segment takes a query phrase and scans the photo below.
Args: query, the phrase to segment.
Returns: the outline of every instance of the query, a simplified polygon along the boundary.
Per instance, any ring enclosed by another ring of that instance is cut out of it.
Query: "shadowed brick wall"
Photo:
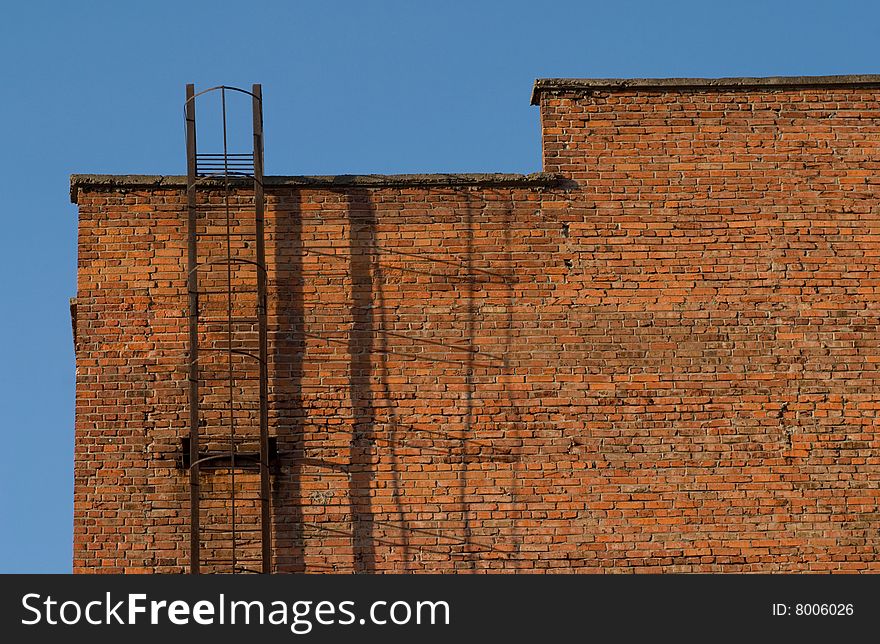
[[[864,78],[769,81],[538,81],[533,98],[541,109],[545,174],[271,179],[267,189],[271,430],[282,451],[272,497],[274,560],[277,571],[338,572],[469,571],[877,571],[880,533],[877,415],[880,404],[880,272],[874,267],[880,248],[880,121],[879,80]],[[188,561],[188,478],[174,463],[187,428],[186,203],[182,177],[74,176],[73,197],[79,205],[79,279],[76,306],[77,390],[74,569],[81,572],[183,572]],[[242,217],[236,233],[247,234],[249,223]],[[237,202],[246,212],[247,190]]]

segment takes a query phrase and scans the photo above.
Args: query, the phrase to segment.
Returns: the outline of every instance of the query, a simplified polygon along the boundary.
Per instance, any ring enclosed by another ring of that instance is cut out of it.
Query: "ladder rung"
[[[224,173],[216,172],[203,172],[197,170],[197,176],[204,178],[231,178],[245,176],[250,175],[253,173],[233,172]]]
[[[205,513],[212,511],[216,514],[231,514],[231,501],[227,491],[222,492],[218,492],[213,496],[205,496],[204,492],[200,497],[200,502],[205,503],[217,503],[230,504],[222,506],[208,508],[204,507],[200,507],[200,512]],[[240,494],[236,494],[236,507],[237,511],[242,510],[238,502],[250,502],[255,504],[262,502],[263,498],[255,497],[241,498]],[[260,516],[256,515],[251,517],[252,521],[247,521],[244,523],[251,523],[258,520]]]
[[[206,442],[213,442],[222,444],[231,442],[236,443],[246,443],[260,440],[260,435],[258,430],[252,435],[245,436],[238,434],[231,436],[227,433],[223,434],[223,433],[214,434],[210,433],[199,433],[198,437],[200,444]],[[273,438],[271,435],[267,438]]]
[[[231,158],[236,157],[252,157],[254,153],[231,153],[227,152],[209,153],[203,152],[195,154],[197,158],[222,157],[227,157]]]
[[[223,295],[244,293],[247,294],[256,294],[260,291],[252,289],[238,289],[234,288],[230,291],[225,289],[215,290],[206,290],[188,291],[188,294],[206,295],[219,294]]]
[[[242,459],[242,462],[236,462],[234,469],[229,462],[219,463],[212,463],[212,461],[206,461],[199,464],[199,472],[202,474],[216,474],[217,471],[225,471],[234,470],[238,472],[246,471],[255,473],[259,471],[259,459]],[[244,497],[240,493],[236,493],[236,500],[241,500],[245,501],[254,500],[262,500],[261,497]],[[227,491],[223,491],[222,494],[227,494]],[[221,500],[219,499],[210,499],[213,500]]]
[[[228,372],[224,373],[220,372],[215,376],[208,374],[207,376],[203,371],[199,371],[199,380],[219,380],[221,379],[237,381],[256,381],[260,380],[260,376],[244,376],[237,374],[230,375]]]
[[[235,451],[236,460],[249,461],[260,458],[258,451],[254,451],[250,452],[246,451]],[[218,448],[216,449],[212,449],[207,452],[201,452],[205,456],[216,456],[224,459],[232,457],[229,449]],[[253,442],[253,444],[257,442],[256,438]]]
[[[203,232],[197,232],[196,235],[198,237],[219,237],[226,238],[229,236],[224,232],[211,232],[205,231]],[[238,237],[244,237],[244,235],[240,232],[232,235],[233,238]],[[250,214],[249,212],[241,213],[242,212],[237,212],[238,215],[245,214]],[[204,210],[200,212],[207,214]],[[222,215],[222,213],[218,213],[218,216]]]
[[[209,173],[219,172],[227,170],[238,171],[253,170],[253,164],[245,161],[239,162],[231,161],[227,164],[219,163],[202,163],[197,166],[197,171]]]
[[[235,317],[231,318],[223,317],[210,318],[198,317],[198,323],[231,323],[259,323],[259,317]]]

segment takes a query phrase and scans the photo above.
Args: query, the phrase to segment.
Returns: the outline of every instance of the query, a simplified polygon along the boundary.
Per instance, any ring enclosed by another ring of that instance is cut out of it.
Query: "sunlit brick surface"
[[[542,92],[540,99],[545,170],[561,177],[545,186],[483,181],[474,185],[276,186],[267,188],[267,255],[269,274],[270,434],[279,438],[280,468],[272,480],[273,558],[278,572],[868,571],[880,569],[880,467],[877,413],[880,408],[880,178],[880,105],[877,88],[832,87]],[[188,561],[188,478],[175,464],[180,438],[187,434],[186,200],[181,184],[155,188],[129,187],[122,177],[115,185],[81,183],[77,194],[80,216],[77,310],[77,394],[74,570],[81,572],[184,572]],[[239,233],[248,236],[247,191],[242,191]],[[219,472],[212,488],[222,499],[227,479]],[[256,507],[243,506],[243,521],[256,521]]]

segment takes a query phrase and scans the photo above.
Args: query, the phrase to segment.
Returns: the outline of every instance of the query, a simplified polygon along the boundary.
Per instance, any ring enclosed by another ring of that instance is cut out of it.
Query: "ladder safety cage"
[[[262,86],[254,84],[251,91],[220,85],[196,93],[193,84],[187,84],[185,107],[187,168],[188,305],[189,338],[188,369],[189,433],[181,439],[180,467],[188,471],[190,490],[190,573],[271,573],[270,468],[276,457],[275,441],[268,433],[267,292],[264,223]],[[196,132],[196,102],[200,97],[219,99],[222,128],[222,151],[198,152]],[[228,104],[231,97],[251,98],[253,145],[252,152],[229,151]],[[252,203],[247,192],[252,179]]]

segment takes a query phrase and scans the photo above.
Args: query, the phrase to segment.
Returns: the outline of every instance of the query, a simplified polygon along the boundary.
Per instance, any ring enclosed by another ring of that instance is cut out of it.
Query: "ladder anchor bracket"
[[[227,448],[226,450],[199,450],[197,463],[200,471],[225,470],[232,470],[232,460],[230,452]],[[235,470],[260,472],[260,450],[243,450],[235,452]],[[191,465],[190,450],[190,437],[181,437],[180,448],[176,455],[176,463],[179,470],[189,470]],[[277,470],[279,464],[278,460],[277,437],[268,437],[268,467],[272,470]]]

